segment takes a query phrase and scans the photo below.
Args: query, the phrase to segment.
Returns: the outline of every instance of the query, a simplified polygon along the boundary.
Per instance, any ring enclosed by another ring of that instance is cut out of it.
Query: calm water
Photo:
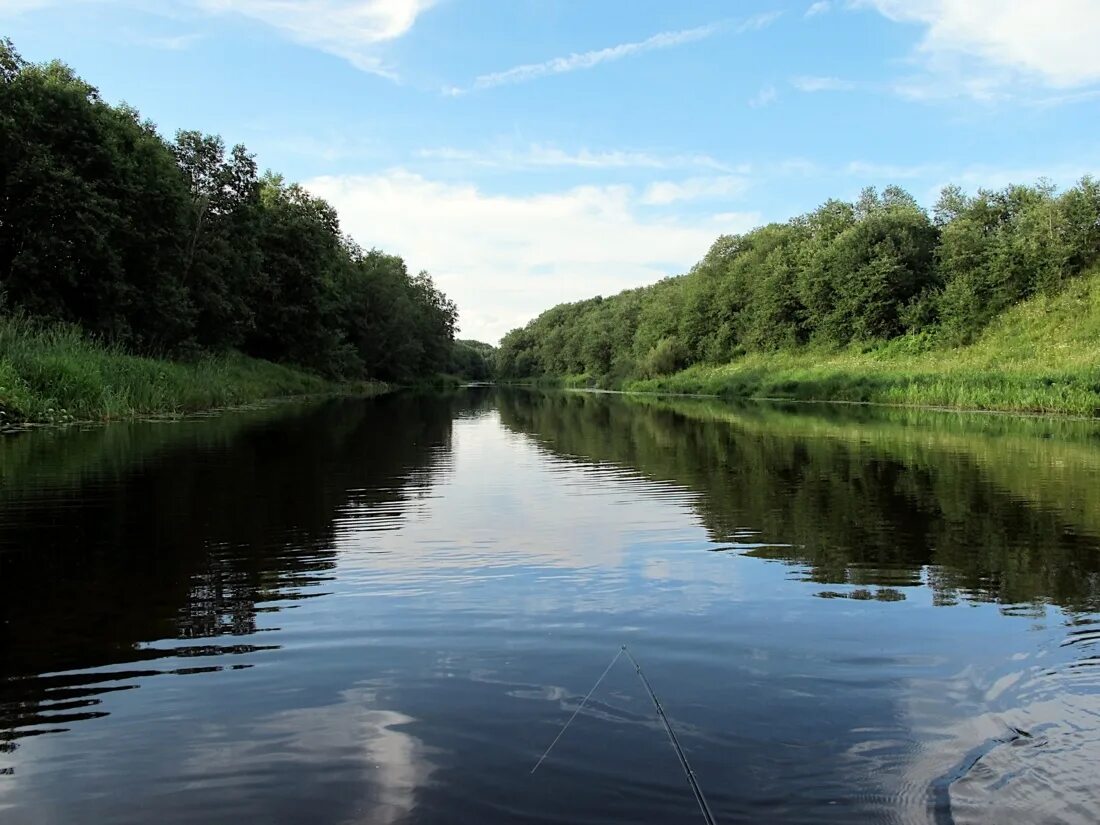
[[[667,709],[719,822],[1098,822],[1100,811],[1100,424],[830,407],[727,406],[712,402],[473,390],[451,395],[288,406],[191,421],[16,434],[0,438],[0,822],[24,823],[702,822],[669,744],[632,669],[621,660],[534,777],[528,771],[622,643],[629,643]]]

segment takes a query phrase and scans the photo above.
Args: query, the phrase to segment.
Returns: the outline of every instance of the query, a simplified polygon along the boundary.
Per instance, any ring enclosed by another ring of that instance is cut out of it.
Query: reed
[[[352,389],[298,368],[273,363],[232,353],[182,361],[136,356],[85,335],[77,326],[44,323],[18,316],[0,316],[0,426],[20,422],[63,423],[76,420],[109,421],[145,415],[179,415],[203,410],[242,405],[269,398],[308,395]],[[365,384],[355,389],[376,390],[384,385]]]

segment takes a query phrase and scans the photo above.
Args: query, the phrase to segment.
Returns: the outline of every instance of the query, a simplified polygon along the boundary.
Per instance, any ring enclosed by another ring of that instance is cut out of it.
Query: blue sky
[[[866,185],[900,184],[929,206],[943,183],[956,182],[968,189],[1048,178],[1064,186],[1100,166],[1100,0],[692,0],[201,0],[0,0],[0,29],[29,60],[64,59],[111,100],[132,103],[169,135],[179,128],[198,128],[247,145],[265,166],[301,182],[339,208],[344,227],[363,245],[401,254],[413,269],[428,269],[460,307],[462,335],[492,341],[557,302],[619,291],[687,270],[718,236],[810,210],[828,197],[852,198]]]

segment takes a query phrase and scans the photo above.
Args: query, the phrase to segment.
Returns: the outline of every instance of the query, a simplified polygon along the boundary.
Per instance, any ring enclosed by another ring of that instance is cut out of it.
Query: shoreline
[[[360,385],[341,387],[310,393],[274,395],[236,403],[182,410],[136,411],[129,415],[110,418],[69,418],[65,420],[33,420],[29,419],[6,421],[0,415],[0,436],[45,429],[80,428],[92,428],[125,423],[170,423],[219,416],[225,414],[272,408],[283,404],[306,403],[338,398],[373,398],[394,392],[402,388],[383,382],[364,382]],[[4,406],[0,404],[0,413]]]
[[[1042,419],[1047,418],[1065,421],[1100,422],[1100,415],[1088,415],[1069,412],[951,406],[927,404],[818,398],[798,398],[775,396],[736,396],[706,393],[652,390],[608,389],[562,386],[563,391],[610,394],[637,397],[680,399],[711,399],[727,403],[754,402],[780,404],[855,406],[902,410]]]
[[[915,333],[888,340],[834,347],[811,345],[765,352],[748,352],[725,363],[692,365],[663,374],[610,376],[581,373],[533,378],[533,383],[563,387],[584,387],[685,396],[694,395],[734,399],[816,403],[872,404],[882,406],[1069,417],[1092,419],[1100,417],[1100,271],[1093,271],[1052,294],[1037,295],[999,315],[973,342],[953,346],[940,344],[935,334]]]
[[[63,325],[44,326],[24,319],[5,317],[0,318],[0,431],[42,426],[134,420],[144,417],[177,418],[193,414],[238,408],[262,402],[334,395],[376,395],[391,389],[386,383],[366,380],[338,381],[298,367],[274,363],[233,352],[186,361],[135,355],[88,337],[75,327]]]
[[[1095,397],[1095,411],[1089,412],[1067,405],[1030,406],[1011,399],[1007,394],[990,397],[984,405],[913,400],[909,401],[828,396],[740,393],[719,390],[711,392],[701,391],[695,381],[685,374],[695,370],[686,370],[663,379],[629,379],[615,385],[603,387],[582,381],[596,382],[596,379],[578,376],[546,377],[531,381],[498,382],[498,385],[647,397],[714,399],[727,402],[746,401],[811,405],[818,404],[880,407],[890,409],[900,409],[1042,418],[1047,417],[1063,420],[1100,421],[1100,391],[1071,382],[1064,384]],[[946,385],[961,395],[969,388],[964,382],[954,382]],[[861,380],[871,376],[867,374],[852,376],[849,386],[858,387]],[[794,381],[791,389],[796,391],[812,384]],[[687,385],[683,390],[666,384],[666,380],[673,384],[682,382]]]

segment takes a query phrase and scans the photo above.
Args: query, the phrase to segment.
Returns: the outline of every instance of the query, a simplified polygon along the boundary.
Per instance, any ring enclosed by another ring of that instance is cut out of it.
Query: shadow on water
[[[288,404],[208,418],[14,434],[0,441],[0,748],[12,749],[19,737],[63,730],[76,721],[105,715],[102,695],[133,688],[135,679],[160,674],[186,675],[249,666],[225,664],[227,657],[276,647],[263,643],[257,617],[295,607],[299,600],[323,595],[335,561],[335,522],[343,507],[385,505],[431,484],[433,475],[445,466],[453,419],[486,404],[484,395],[455,397],[453,404],[425,403],[411,393],[372,401],[336,400],[319,405]],[[232,637],[251,637],[251,643],[233,643]]]

